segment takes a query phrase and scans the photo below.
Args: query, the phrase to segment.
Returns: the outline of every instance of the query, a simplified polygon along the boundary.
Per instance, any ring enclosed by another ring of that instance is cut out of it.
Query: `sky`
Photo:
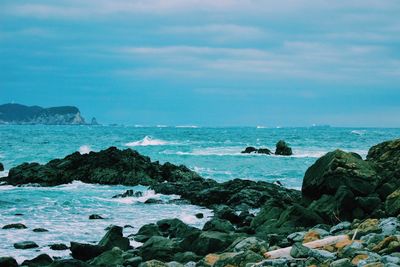
[[[400,1],[396,0],[278,0],[103,0],[40,0],[30,1],[0,0],[0,103],[12,102],[46,107],[64,105],[76,105],[87,120],[94,116],[100,123],[115,123],[153,125],[246,126],[308,126],[314,124],[355,127],[400,127]]]

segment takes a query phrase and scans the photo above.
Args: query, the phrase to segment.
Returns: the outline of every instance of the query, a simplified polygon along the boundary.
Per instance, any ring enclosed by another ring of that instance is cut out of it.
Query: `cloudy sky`
[[[190,124],[214,126],[236,125],[295,126],[307,126],[314,123],[342,126],[400,126],[400,0],[349,0],[345,1],[319,0],[135,0],[44,0],[28,1],[0,0],[0,102],[15,102],[30,105],[54,106],[59,105],[77,105],[86,117],[96,116],[100,122],[153,125],[159,124],[176,125]]]

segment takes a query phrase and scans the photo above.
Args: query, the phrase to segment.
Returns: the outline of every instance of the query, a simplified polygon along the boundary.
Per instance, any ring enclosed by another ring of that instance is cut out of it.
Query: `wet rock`
[[[79,260],[73,259],[65,259],[61,260],[56,260],[47,267],[92,267],[92,266],[85,262]]]
[[[250,153],[264,154],[268,155],[272,154],[271,150],[270,150],[267,148],[260,148],[258,149],[254,147],[247,147],[240,153],[245,154],[252,154]]]
[[[210,253],[220,252],[225,249],[232,244],[234,240],[239,236],[237,235],[211,231],[204,231],[199,234],[198,237],[193,240],[193,242],[187,242],[188,240],[181,245],[191,251],[192,251],[198,255],[206,255]]]
[[[26,260],[22,262],[21,266],[36,267],[40,267],[50,265],[53,261],[53,260],[49,255],[45,254],[42,254],[38,256],[31,260]]]
[[[230,222],[227,220],[225,220],[217,218],[213,218],[213,219],[209,221],[204,225],[203,230],[204,231],[213,231],[222,232],[226,233],[233,232],[235,229],[231,222]]]
[[[294,258],[307,258],[309,255],[311,251],[311,249],[302,245],[301,243],[294,243],[290,251],[290,256],[292,256]]]
[[[257,264],[257,266],[266,266],[283,267],[287,267],[288,265],[289,260],[284,258],[280,259],[270,259],[264,260]]]
[[[101,216],[96,214],[93,214],[89,216],[89,219],[92,220],[105,219]]]
[[[143,203],[148,204],[163,204],[163,201],[159,199],[151,198],[148,199]]]
[[[265,241],[257,238],[258,237],[251,236],[253,237],[245,237],[236,239],[226,250],[235,252],[246,251],[250,250],[261,255],[268,251],[269,244]]]
[[[143,192],[139,191],[135,191],[130,189],[125,192],[125,193],[115,195],[111,198],[118,198],[135,197],[141,197],[143,196]]]
[[[195,232],[199,231],[198,229],[191,226],[189,226],[180,220],[175,218],[176,219],[165,219],[161,220],[156,223],[159,231],[160,232],[162,236],[172,238],[184,238],[190,235]]]
[[[385,205],[385,209],[388,215],[393,216],[398,216],[396,215],[400,214],[400,189],[398,189],[392,193],[386,198]]]
[[[201,256],[199,256],[194,253],[190,251],[186,251],[188,252],[179,252],[174,255],[174,261],[180,262],[183,263],[192,262],[196,262],[200,260],[201,258]]]
[[[105,235],[99,242],[98,245],[105,248],[105,250],[109,250],[115,247],[117,247],[124,251],[128,250],[130,247],[130,243],[128,238],[124,237],[123,236],[123,228],[118,226],[112,226],[108,232]]]
[[[140,247],[140,256],[145,260],[149,260],[153,259],[160,260],[166,262],[173,260],[173,257],[176,253],[181,252],[181,249],[178,242],[174,240],[159,236],[153,236],[148,240],[144,243],[142,247]]]
[[[40,247],[34,242],[32,241],[24,241],[22,242],[18,242],[14,244],[14,248],[19,249],[28,249]]]
[[[51,250],[53,250],[58,251],[70,249],[69,248],[67,245],[60,243],[56,243],[58,244],[52,244],[49,246]]]
[[[134,240],[138,242],[145,242],[153,236],[160,236],[162,235],[157,225],[155,224],[146,224],[145,226],[144,224],[134,236]]]
[[[70,246],[71,254],[74,259],[85,261],[92,259],[98,256],[107,250],[102,246],[97,245],[80,243],[76,242],[71,242]]]
[[[90,265],[99,266],[115,267],[120,266],[124,263],[123,255],[123,251],[117,247],[115,247],[112,249],[104,252],[92,260],[90,261]]]
[[[48,232],[48,230],[43,228],[36,228],[31,231],[39,233],[45,232]]]
[[[2,229],[24,229],[28,228],[23,224],[21,223],[17,223],[13,224],[9,224],[2,227]]]
[[[382,230],[379,226],[379,220],[377,219],[367,219],[360,223],[355,230],[352,231],[355,233],[356,233],[356,238],[360,238],[365,235],[372,233],[381,233],[382,231]]]
[[[275,155],[289,156],[293,154],[292,150],[285,141],[281,140],[277,142],[276,146]]]
[[[18,267],[18,263],[17,262],[14,258],[10,257],[0,257],[0,267]]]
[[[246,147],[245,150],[244,150],[240,153],[244,153],[248,154],[257,152],[257,149],[254,147]]]
[[[330,229],[330,233],[333,234],[340,232],[344,230],[346,230],[350,229],[351,225],[351,223],[347,221],[343,221],[345,222],[342,222],[334,226]]]
[[[143,261],[142,257],[138,256],[131,258],[125,260],[123,264],[125,266],[129,266],[136,267],[140,265]]]
[[[4,171],[4,166],[0,161],[0,171]]]
[[[204,218],[204,214],[202,213],[199,213],[195,214],[195,217],[199,219],[200,219]]]

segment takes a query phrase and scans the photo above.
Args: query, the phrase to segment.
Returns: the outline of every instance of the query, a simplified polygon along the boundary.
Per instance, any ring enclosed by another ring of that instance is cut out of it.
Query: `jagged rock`
[[[201,256],[199,256],[194,253],[190,251],[186,251],[188,252],[179,252],[174,255],[174,261],[180,262],[183,263],[192,262],[196,262],[200,260],[201,258]]]
[[[89,216],[89,219],[92,220],[105,219],[101,216],[96,214],[93,214]]]
[[[28,249],[40,247],[34,242],[30,241],[22,241],[24,242],[19,242],[14,244],[14,248],[19,249]]]
[[[142,257],[138,256],[134,257],[133,257],[125,260],[123,264],[125,266],[129,266],[136,267],[140,265],[143,261]]]
[[[204,214],[202,213],[199,213],[195,214],[195,217],[199,219],[200,219],[204,218]]]
[[[10,257],[0,257],[0,267],[18,267],[18,263],[17,262],[14,258]]]
[[[49,255],[45,254],[40,254],[40,255],[30,260],[26,260],[22,262],[21,266],[36,267],[40,267],[50,265],[53,261],[53,260]]]
[[[264,259],[264,257],[252,251],[240,251],[242,252],[232,253],[224,253],[227,254],[226,256],[220,255],[220,257],[215,263],[212,267],[219,267],[232,266],[245,267],[248,265],[260,262]]]
[[[98,256],[107,250],[102,246],[90,244],[86,244],[75,242],[71,242],[70,246],[71,254],[74,259],[85,261],[92,259]]]
[[[134,197],[142,197],[143,195],[144,194],[140,191],[136,191],[129,189],[131,190],[127,190],[125,193],[119,194],[118,194],[112,197],[113,198],[117,198]]]
[[[24,229],[28,228],[23,224],[21,223],[16,223],[12,224],[9,224],[2,227],[2,229]]]
[[[174,240],[159,236],[153,236],[148,240],[144,243],[142,247],[140,247],[140,256],[145,260],[149,260],[153,259],[160,260],[166,262],[173,260],[174,254],[181,252],[181,248],[178,242]]]
[[[257,152],[257,149],[254,147],[246,147],[245,150],[244,150],[240,153],[244,153],[248,154]]]
[[[289,156],[293,154],[292,150],[285,141],[281,140],[277,142],[276,146],[275,155]]]
[[[99,124],[96,119],[97,118],[93,117],[90,124],[93,125],[99,125]]]
[[[112,226],[101,240],[99,241],[98,245],[105,248],[105,250],[109,250],[115,247],[117,247],[124,251],[129,249],[130,247],[130,243],[128,238],[124,237],[123,236],[123,228],[118,226]]]
[[[159,199],[151,198],[148,199],[143,203],[148,204],[163,204],[163,201]]]

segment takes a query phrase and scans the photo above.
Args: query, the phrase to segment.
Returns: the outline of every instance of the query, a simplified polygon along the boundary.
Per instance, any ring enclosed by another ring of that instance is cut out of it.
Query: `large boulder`
[[[4,167],[2,163],[0,161],[0,171],[4,171]]]
[[[34,258],[35,259],[27,260],[23,261],[21,265],[23,266],[34,267],[40,267],[50,265],[53,261],[53,260],[49,255],[45,254],[40,254],[40,255]]]
[[[165,237],[157,236],[153,236],[148,240],[144,243],[139,252],[140,256],[145,260],[152,260],[152,259],[164,261],[165,262],[172,261],[175,253],[181,252],[181,248],[176,240],[172,239],[169,239]]]
[[[70,246],[71,254],[73,258],[78,260],[85,261],[92,259],[98,256],[104,252],[105,252],[105,248],[101,246],[91,244],[87,244],[75,242],[71,242]]]
[[[52,160],[44,165],[36,163],[24,163],[11,169],[8,176],[5,179],[9,184],[14,185],[32,183],[37,183],[46,186],[50,186],[68,183],[77,180],[88,183],[111,184],[138,185],[138,184],[147,185],[163,182],[164,180],[173,182],[184,180],[188,181],[199,176],[194,172],[183,166],[177,166],[170,163],[166,163],[162,165],[157,162],[151,162],[150,158],[141,155],[132,149],[120,150],[115,147],[111,147],[99,152],[91,152],[88,154],[81,154],[77,152],[67,156],[63,159],[58,159]]]
[[[122,266],[124,262],[123,253],[123,251],[117,247],[103,253],[92,260],[90,261],[90,265],[96,266],[113,267]]]
[[[392,216],[396,216],[400,214],[400,187],[399,189],[395,191],[387,197],[386,201],[385,202],[385,209],[388,215]]]
[[[232,244],[234,240],[240,236],[238,235],[212,231],[204,231],[199,234],[191,236],[182,242],[181,246],[188,250],[192,251],[198,255],[206,255],[210,253],[220,252],[227,248]]]
[[[0,257],[0,267],[18,267],[18,263],[17,262],[14,258],[10,257]]]
[[[371,164],[365,161],[358,155],[354,153],[348,153],[340,150],[336,150],[328,153],[320,158],[310,167],[307,170],[304,177],[302,187],[302,194],[304,198],[311,200],[318,199],[325,194],[334,196],[340,186],[345,186],[356,196],[366,196],[374,192],[380,180],[378,175]]]
[[[206,223],[203,228],[203,231],[215,231],[227,233],[233,232],[235,229],[231,222],[227,220],[217,218],[213,218],[213,219],[207,222]]]
[[[289,156],[293,154],[292,150],[286,142],[282,140],[281,140],[277,142],[276,146],[275,155]]]
[[[92,267],[92,265],[90,265],[87,263],[86,262],[74,259],[60,259],[62,260],[57,260],[50,264],[48,267]]]
[[[130,242],[128,238],[124,237],[123,236],[123,228],[118,226],[112,226],[104,236],[99,242],[98,245],[102,247],[104,247],[105,250],[109,250],[115,247],[117,247],[125,251],[129,249],[130,247]]]
[[[172,219],[164,219],[157,222],[158,229],[162,235],[162,236],[172,238],[184,238],[196,231],[199,231],[199,229],[193,227],[186,224],[180,220],[176,218]]]

